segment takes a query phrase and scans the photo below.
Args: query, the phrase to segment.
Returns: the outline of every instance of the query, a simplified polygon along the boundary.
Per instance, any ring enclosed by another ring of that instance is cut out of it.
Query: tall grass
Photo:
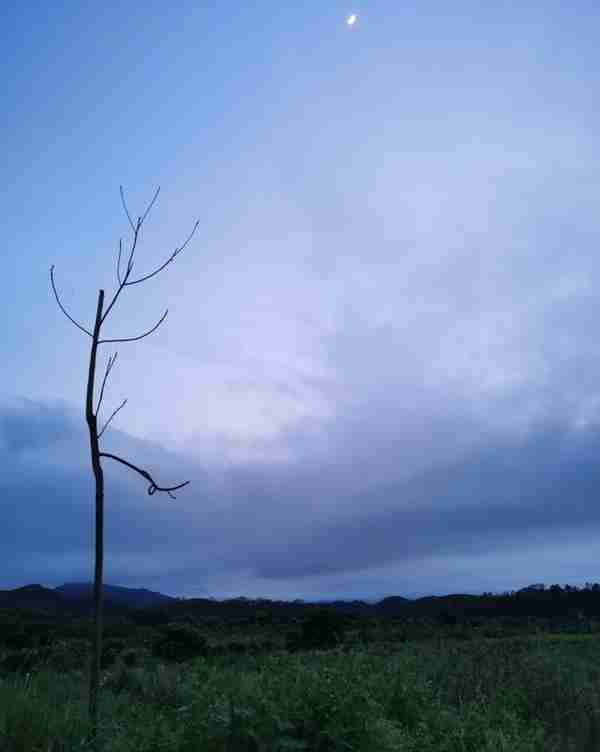
[[[202,658],[175,668],[153,662],[141,667],[127,667],[120,662],[103,676],[101,740],[106,752],[285,752],[305,750],[315,752],[587,752],[600,749],[598,729],[600,658],[600,642],[592,641],[585,648],[566,642],[499,640],[445,645],[405,646],[390,655],[362,650],[346,653],[335,651],[219,659]],[[86,749],[85,689],[84,676],[54,674],[46,671],[30,677],[3,679],[0,685],[0,749],[4,752],[72,752]]]
[[[67,752],[84,749],[88,730],[82,680],[66,676],[58,676],[45,672],[34,675],[17,676],[11,679],[0,679],[0,749],[4,752]]]

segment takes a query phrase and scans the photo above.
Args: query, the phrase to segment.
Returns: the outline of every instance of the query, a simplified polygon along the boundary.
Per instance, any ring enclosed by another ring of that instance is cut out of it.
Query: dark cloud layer
[[[26,399],[15,400],[13,406],[5,405],[0,413],[0,445],[8,455],[17,455],[27,450],[37,450],[46,448],[52,445],[72,439],[80,433],[73,411],[69,411],[66,405],[48,405]]]
[[[585,530],[587,534],[600,532],[600,510],[594,494],[600,482],[600,471],[596,459],[600,454],[600,432],[592,431],[576,434],[558,426],[534,432],[523,441],[503,442],[472,453],[459,462],[424,472],[407,481],[374,489],[352,500],[353,516],[299,531],[279,550],[265,551],[260,558],[260,573],[266,577],[295,577],[379,566],[395,562],[422,560],[434,555],[463,554],[526,548],[533,541],[557,542],[570,531]],[[296,556],[289,557],[289,547],[295,548]]]
[[[600,508],[595,497],[600,481],[600,432],[595,429],[574,429],[550,423],[517,438],[491,439],[458,457],[404,478],[402,471],[378,484],[373,480],[355,493],[345,484],[323,476],[326,466],[301,463],[206,469],[190,458],[169,453],[157,445],[114,432],[107,436],[107,449],[125,456],[167,482],[190,478],[193,484],[172,501],[163,495],[148,496],[143,479],[106,460],[107,491],[106,506],[107,579],[124,584],[158,586],[172,593],[202,593],[243,592],[250,588],[253,594],[314,593],[320,579],[326,592],[337,576],[342,597],[350,592],[353,576],[358,587],[368,571],[419,567],[425,578],[430,562],[445,557],[507,556],[507,552],[523,552],[535,545],[560,546],[561,539],[600,533]],[[10,587],[38,580],[50,584],[91,576],[93,483],[87,464],[85,432],[69,408],[25,402],[3,408],[0,414],[3,439],[0,462],[5,469],[1,477],[0,546],[5,558],[0,587]],[[443,591],[446,583],[432,569],[430,591]],[[398,592],[409,585],[406,578],[398,577]],[[507,570],[507,581],[516,574]]]

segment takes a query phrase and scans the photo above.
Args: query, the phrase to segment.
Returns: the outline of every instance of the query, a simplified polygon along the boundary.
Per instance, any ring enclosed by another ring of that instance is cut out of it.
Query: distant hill
[[[52,589],[46,588],[38,584],[32,584],[12,590],[4,590],[0,591],[0,607],[33,610],[41,610],[55,612],[62,610],[63,602],[61,595]]]
[[[345,614],[357,616],[371,615],[373,612],[373,605],[363,600],[349,600],[347,601],[339,599],[331,601],[319,601],[316,605],[335,610]]]
[[[535,585],[499,595],[452,594],[409,599],[399,596],[390,596],[374,603],[358,600],[339,600],[312,602],[297,600],[275,600],[239,597],[220,601],[213,598],[176,598],[142,588],[138,589],[112,585],[104,585],[106,613],[117,618],[127,615],[139,624],[157,624],[177,620],[238,621],[242,623],[259,618],[269,622],[287,623],[304,617],[317,608],[331,609],[350,618],[425,619],[449,624],[493,618],[521,619],[525,617],[577,619],[583,615],[600,621],[600,583],[588,583],[585,588]],[[15,609],[38,611],[58,617],[81,616],[88,617],[92,614],[93,588],[92,583],[66,583],[54,589],[35,584],[0,592],[0,609]]]
[[[374,609],[382,616],[393,617],[403,615],[407,610],[407,606],[412,602],[408,599],[400,596],[388,596],[374,605]]]
[[[21,609],[58,613],[89,614],[93,598],[93,585],[89,583],[67,583],[55,588],[47,588],[37,584],[29,585],[11,590],[0,590],[0,608]],[[131,609],[140,610],[168,606],[177,602],[175,598],[145,589],[136,589],[106,584],[103,588],[107,610]]]
[[[143,588],[136,589],[106,584],[103,588],[105,602],[136,609],[142,609],[166,606],[178,599]],[[54,589],[66,600],[71,601],[91,601],[93,597],[93,583],[66,583]]]

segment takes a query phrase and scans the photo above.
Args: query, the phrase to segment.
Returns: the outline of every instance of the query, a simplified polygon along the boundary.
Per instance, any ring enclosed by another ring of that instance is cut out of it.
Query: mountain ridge
[[[349,617],[451,619],[473,619],[508,616],[525,613],[535,616],[548,616],[558,613],[574,615],[586,612],[600,620],[600,583],[587,583],[585,588],[554,585],[548,588],[540,584],[501,594],[484,593],[480,595],[459,593],[438,596],[430,595],[415,599],[395,595],[386,597],[376,602],[353,599],[344,599],[310,601],[239,597],[221,600],[203,597],[195,598],[177,598],[143,588],[135,588],[106,584],[104,588],[106,609],[116,616],[130,614],[136,619],[180,620],[185,618],[215,620],[245,620],[262,614],[264,618],[285,619],[302,617],[314,609],[327,608]],[[90,616],[93,604],[93,583],[72,582],[53,588],[32,584],[9,590],[0,590],[0,608],[40,611],[57,615]],[[143,616],[143,612],[153,612],[147,617]]]

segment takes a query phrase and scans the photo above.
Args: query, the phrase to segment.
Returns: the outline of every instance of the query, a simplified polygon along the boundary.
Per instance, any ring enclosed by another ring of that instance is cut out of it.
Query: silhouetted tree
[[[104,306],[105,290],[99,289],[94,325],[90,328],[82,325],[68,313],[59,296],[54,279],[54,264],[50,269],[51,287],[60,310],[75,326],[91,338],[91,344],[85,404],[85,413],[89,436],[92,468],[95,482],[95,559],[94,582],[94,628],[92,632],[89,693],[89,715],[93,743],[97,748],[98,708],[97,704],[102,651],[103,619],[104,504],[104,479],[101,459],[106,458],[116,461],[141,475],[148,483],[147,494],[152,495],[157,491],[167,493],[171,498],[175,498],[172,492],[187,485],[189,481],[172,486],[160,486],[147,471],[114,454],[101,451],[100,440],[113,419],[128,401],[122,401],[100,428],[98,418],[102,405],[106,384],[117,358],[117,352],[109,356],[96,402],[95,397],[96,367],[99,345],[139,341],[150,335],[163,323],[168,313],[168,308],[155,325],[140,335],[130,337],[100,338],[103,326],[125,288],[145,282],[165,269],[190,242],[198,226],[197,221],[183,244],[175,249],[163,263],[152,271],[136,278],[132,278],[136,252],[141,229],[159,195],[159,186],[144,213],[133,222],[121,185],[120,190],[121,202],[132,232],[127,262],[123,271],[123,242],[120,238],[116,267],[117,287],[108,305]]]

